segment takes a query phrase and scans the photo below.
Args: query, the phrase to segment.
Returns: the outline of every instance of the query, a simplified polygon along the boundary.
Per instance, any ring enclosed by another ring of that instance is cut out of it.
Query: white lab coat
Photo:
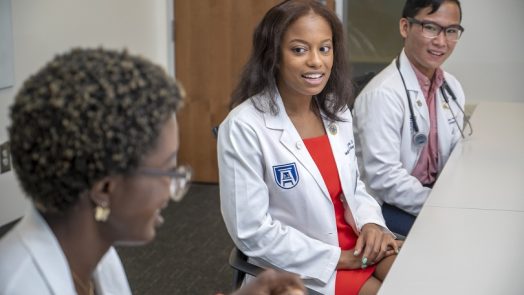
[[[285,111],[281,98],[277,96],[276,101],[280,110],[277,115],[257,111],[250,99],[233,109],[220,127],[218,137],[218,153],[221,208],[226,226],[237,247],[248,256],[253,258],[255,264],[296,273],[304,279],[307,286],[324,294],[334,294],[335,271],[341,252],[338,242],[334,208],[326,186],[318,169],[294,126]],[[339,115],[347,122],[336,122],[324,121],[337,166],[341,181],[345,205],[349,204],[350,210],[346,210],[346,220],[358,234],[364,224],[373,223],[386,227],[378,204],[366,191],[364,185],[359,179],[354,146],[351,113],[347,110]],[[285,164],[295,165],[296,174],[291,183],[279,183],[287,188],[279,186],[275,167]],[[337,133],[333,134],[328,131],[330,124],[337,125]],[[266,101],[262,95],[253,98],[261,102]]]
[[[371,193],[380,203],[385,202],[398,207],[414,215],[418,215],[431,190],[420,183],[418,179],[411,175],[422,150],[422,146],[417,146],[413,144],[409,107],[404,86],[394,61],[369,82],[357,98],[354,109],[354,125],[356,133],[357,149],[361,167],[362,177]],[[453,101],[452,96],[446,92],[449,100],[449,106],[445,101],[440,89],[437,92],[437,103],[436,108],[438,127],[438,171],[441,171],[451,152],[461,137],[457,124],[462,128],[463,122],[463,113],[460,108],[464,107],[465,98],[461,85],[453,76],[445,72],[444,77],[457,98],[457,102]],[[414,112],[419,129],[427,135],[429,131],[429,113],[425,97],[421,90],[415,73],[404,51],[400,55],[400,68],[405,80],[406,86],[410,94]]]
[[[14,295],[39,294],[68,295],[77,294],[67,260],[55,236],[45,221],[40,215],[35,208],[31,207],[21,221],[8,233],[0,241],[0,295]],[[97,294],[110,295],[132,294],[121,262],[114,248],[110,248],[97,266],[93,278]]]

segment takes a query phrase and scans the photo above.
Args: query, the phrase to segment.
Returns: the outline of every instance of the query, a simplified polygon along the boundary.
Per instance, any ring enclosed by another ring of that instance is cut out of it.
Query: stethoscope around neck
[[[400,56],[398,56],[395,61],[397,69],[399,73],[406,93],[410,115],[410,119],[412,126],[412,130],[413,134],[412,138],[413,142],[416,146],[422,146],[428,142],[428,137],[425,133],[420,131],[414,112],[412,103],[410,95],[406,85],[405,80],[402,73],[400,69]],[[463,114],[465,119],[471,130],[470,135],[472,134],[473,130],[469,121],[466,116],[464,111],[459,104],[455,95],[445,80],[444,80],[440,88],[442,94],[445,101],[448,105],[457,127],[461,134],[462,138],[465,138],[465,136],[462,129],[458,123],[457,118],[454,113],[452,109],[449,105],[449,99],[446,93],[447,92],[451,95],[452,99],[458,107]]]

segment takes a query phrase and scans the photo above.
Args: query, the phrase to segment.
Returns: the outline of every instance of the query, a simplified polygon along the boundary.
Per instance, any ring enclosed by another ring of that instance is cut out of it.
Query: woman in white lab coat
[[[354,147],[351,116],[347,104],[350,94],[342,28],[338,18],[329,9],[315,1],[292,0],[273,7],[265,16],[255,31],[253,39],[253,52],[233,97],[234,108],[220,126],[218,137],[218,149],[221,207],[226,226],[237,247],[260,266],[284,270],[301,275],[307,286],[324,294],[375,294],[398,248],[393,235],[386,229],[379,205],[367,192],[359,178]],[[351,236],[351,241],[341,243],[347,236]],[[324,161],[332,166],[324,170]],[[318,150],[317,143],[328,149]]]

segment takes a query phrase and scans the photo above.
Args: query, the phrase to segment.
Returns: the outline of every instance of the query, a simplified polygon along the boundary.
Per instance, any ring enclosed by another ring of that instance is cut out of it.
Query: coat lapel
[[[355,152],[355,143],[352,134],[347,134],[346,130],[353,130],[346,128],[345,124],[353,124],[350,122],[332,122],[327,119],[324,119],[324,125],[326,129],[336,164],[337,170],[341,183],[342,190],[344,195],[348,196],[354,193],[355,189],[355,183],[350,180],[356,179],[356,169],[352,169],[352,167],[356,167],[357,163],[348,162],[352,159],[348,155]],[[330,126],[336,126],[337,133],[330,132]]]
[[[53,294],[76,294],[69,267],[66,259],[56,238],[47,224],[34,207],[30,206],[26,215],[21,222],[21,239],[25,246],[28,250],[39,270],[41,275],[46,281]]]
[[[268,112],[264,113],[264,117],[266,128],[282,132],[281,133],[280,138],[280,142],[284,148],[285,148],[290,152],[301,166],[311,175],[325,196],[331,201],[327,188],[318,168],[309,153],[305,145],[298,132],[287,115],[280,95],[278,95],[275,100],[278,106],[279,112],[275,116]]]
[[[400,58],[401,66],[400,64],[401,71],[404,76],[407,90],[410,92],[410,96],[412,105],[418,126],[420,131],[426,133],[429,128],[429,112],[426,100],[418,82],[416,75],[407,57],[403,50]]]
[[[460,110],[456,108],[456,103],[450,100],[452,99],[448,93],[448,96],[449,103],[446,103],[440,88],[437,92],[437,97],[438,101],[436,109],[437,111],[437,125],[439,153],[439,169],[442,169],[454,145],[452,143],[454,136],[459,137],[460,131],[456,130],[453,134],[454,127],[456,129],[454,121],[458,118],[454,117],[459,114]],[[451,115],[453,111],[455,115]]]

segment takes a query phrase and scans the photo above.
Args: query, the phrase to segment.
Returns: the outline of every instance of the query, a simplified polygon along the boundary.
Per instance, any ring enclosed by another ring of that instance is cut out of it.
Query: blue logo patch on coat
[[[290,163],[288,164],[273,166],[273,170],[276,183],[283,189],[290,189],[296,186],[299,181],[299,177],[297,168],[295,163]]]

